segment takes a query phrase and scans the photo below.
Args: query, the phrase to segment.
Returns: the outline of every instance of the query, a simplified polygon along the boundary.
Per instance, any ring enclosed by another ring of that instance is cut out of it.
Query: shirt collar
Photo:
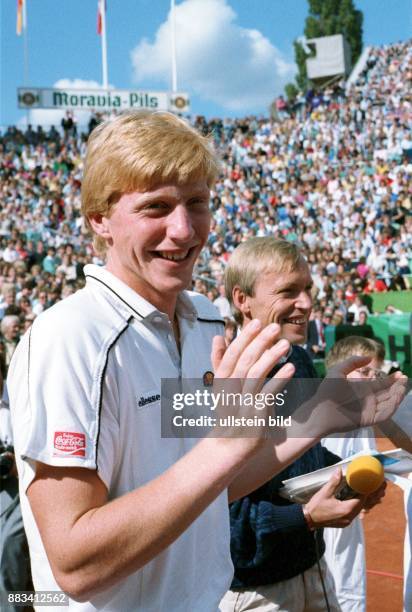
[[[188,292],[181,292],[178,296],[176,307],[176,312],[179,317],[185,318],[192,321],[196,320],[198,316],[198,312],[192,301],[187,293]]]
[[[123,304],[133,316],[142,320],[160,316],[165,317],[166,315],[159,310],[130,287],[104,267],[91,264],[87,264],[84,268],[84,273],[87,280],[92,279],[92,282],[96,282],[105,287],[112,295],[115,298]],[[176,312],[178,316],[191,320],[196,320],[198,312],[186,292],[181,292],[178,296],[176,307]]]

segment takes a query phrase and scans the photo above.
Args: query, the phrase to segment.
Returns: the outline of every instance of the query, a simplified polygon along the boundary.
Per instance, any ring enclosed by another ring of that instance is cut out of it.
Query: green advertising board
[[[372,313],[384,313],[387,306],[390,305],[406,313],[412,312],[412,290],[407,290],[403,291],[392,291],[368,294],[361,295],[364,302]]]

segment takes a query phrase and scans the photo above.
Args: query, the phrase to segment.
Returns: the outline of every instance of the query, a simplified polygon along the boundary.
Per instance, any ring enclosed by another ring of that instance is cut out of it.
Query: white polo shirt
[[[177,310],[181,335],[181,358],[176,346],[172,326],[168,318],[105,269],[89,264],[85,269],[86,287],[40,315],[18,346],[9,371],[8,385],[20,479],[22,510],[30,548],[35,590],[59,590],[54,579],[25,493],[34,476],[33,459],[55,466],[77,466],[96,470],[109,492],[109,499],[116,498],[147,483],[161,474],[198,442],[192,439],[162,439],[160,431],[160,406],[161,378],[201,378],[206,371],[211,370],[210,354],[212,337],[223,332],[220,316],[212,304],[200,294],[185,291],[178,297]],[[227,495],[224,491],[173,544],[142,569],[86,603],[70,602],[70,610],[150,611],[215,612],[221,597],[230,585],[233,571],[230,555],[230,537]]]

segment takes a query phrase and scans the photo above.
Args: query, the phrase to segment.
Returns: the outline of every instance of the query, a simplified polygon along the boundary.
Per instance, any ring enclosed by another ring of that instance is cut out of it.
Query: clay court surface
[[[364,522],[366,542],[367,579],[368,583],[367,596],[367,612],[403,612],[403,547],[405,528],[405,522],[403,498],[403,492],[395,485],[389,483],[384,501],[365,517]],[[389,450],[394,446],[384,438],[377,441],[379,450]]]

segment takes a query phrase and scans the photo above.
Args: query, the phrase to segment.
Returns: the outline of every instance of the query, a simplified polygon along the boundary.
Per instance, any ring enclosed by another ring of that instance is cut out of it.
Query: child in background
[[[357,516],[351,525],[343,529],[329,528],[324,529],[324,537],[326,545],[325,559],[333,576],[338,600],[343,612],[366,612],[366,575],[365,546],[363,528],[361,520]],[[348,379],[359,380],[371,380],[385,376],[382,369],[385,353],[384,347],[381,343],[369,338],[354,336],[349,336],[337,342],[328,354],[325,361],[327,370],[333,366],[355,355],[367,356],[372,359],[368,365],[352,372],[348,375]],[[376,451],[376,443],[373,429],[369,427],[349,432],[338,437],[330,437],[322,439],[322,444],[332,452],[340,456],[344,459],[360,452]],[[411,441],[404,431],[391,420],[380,426],[381,431],[393,442],[396,447],[402,447],[411,452]]]
[[[412,471],[409,475],[409,480],[404,480],[404,497],[406,525],[404,544],[404,604],[403,608],[404,612],[411,612],[412,608],[412,569],[411,560],[412,538]],[[412,393],[410,392],[405,398],[399,408],[399,415],[398,413],[392,417],[392,421],[405,433],[411,447],[412,431]],[[411,448],[406,448],[406,444],[400,444],[398,445],[412,453]]]
[[[324,537],[326,545],[325,559],[333,576],[338,600],[343,612],[366,612],[366,574],[365,545],[362,521],[357,516],[351,525],[343,529],[329,528],[324,529]],[[327,370],[336,364],[354,355],[365,355],[371,357],[370,364],[351,373],[348,378],[363,380],[372,379],[381,376],[381,369],[385,354],[385,350],[382,344],[368,338],[353,336],[349,336],[337,342],[328,354],[325,361]],[[361,451],[372,451],[376,449],[376,443],[372,428],[362,428],[334,438],[324,438],[321,443],[330,450],[344,459]]]

